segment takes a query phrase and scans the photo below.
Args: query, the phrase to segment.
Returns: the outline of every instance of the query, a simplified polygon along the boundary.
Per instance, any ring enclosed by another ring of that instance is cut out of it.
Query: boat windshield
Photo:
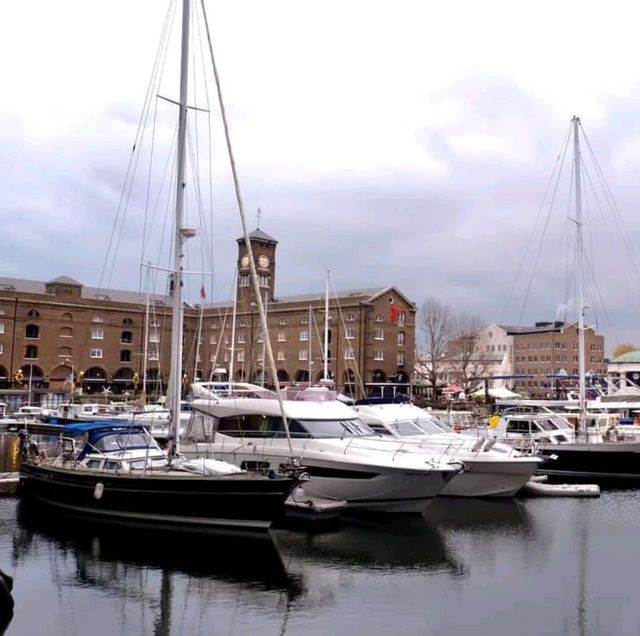
[[[421,433],[426,434],[435,434],[450,433],[451,429],[443,422],[434,417],[432,418],[421,418],[414,420],[415,425],[421,429]]]
[[[370,435],[375,435],[374,431],[360,420],[356,418],[355,419],[309,420],[299,420],[291,421],[290,425],[295,422],[308,432],[311,437],[316,438],[339,437],[337,438],[356,437],[360,437]]]
[[[557,422],[552,419],[540,419],[536,421],[543,430],[551,431],[549,430],[558,430],[563,427],[561,427],[558,422]]]
[[[417,422],[406,421],[397,421],[384,423],[384,426],[388,432],[396,436],[402,437],[407,436],[420,436],[424,434],[424,432],[420,427]],[[381,427],[376,427],[375,430],[379,432]]]

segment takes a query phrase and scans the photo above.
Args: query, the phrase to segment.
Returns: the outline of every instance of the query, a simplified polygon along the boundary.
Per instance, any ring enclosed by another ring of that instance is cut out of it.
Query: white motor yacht
[[[353,407],[363,422],[380,434],[394,439],[405,447],[410,445],[419,452],[444,454],[452,461],[463,462],[464,470],[447,483],[441,495],[464,497],[509,497],[515,495],[527,482],[543,461],[540,457],[520,453],[511,447],[486,438],[466,436],[454,432],[434,416],[410,403],[365,403]]]
[[[292,457],[300,461],[312,478],[303,485],[306,495],[347,500],[349,508],[379,512],[422,513],[428,504],[460,470],[462,466],[432,454],[409,452],[383,443],[369,427],[362,423],[353,409],[333,399],[334,392],[323,390],[317,393],[307,391],[303,399],[279,401],[276,395],[257,386],[243,385],[239,398],[232,390],[222,390],[219,396],[212,387],[192,387],[193,396],[202,396],[207,391],[209,397],[193,399],[192,404],[194,413],[186,434],[181,443],[181,452],[188,457],[214,457],[248,468],[277,469]],[[287,419],[289,436],[283,423],[282,408]]]

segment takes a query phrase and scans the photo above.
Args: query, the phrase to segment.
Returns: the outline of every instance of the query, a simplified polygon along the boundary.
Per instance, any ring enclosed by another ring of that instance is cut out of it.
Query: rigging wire
[[[345,340],[347,343],[348,350],[350,350],[352,355],[354,355],[353,348],[350,342],[346,339],[347,331],[346,323],[339,300],[339,296],[330,273],[329,274],[329,281],[338,310],[340,325],[345,335]],[[359,366],[354,356],[345,363],[345,370],[347,371],[352,370],[356,378],[356,387],[360,392],[360,393],[364,398],[366,395],[363,378],[360,373]],[[349,368],[349,363],[353,364],[353,369]],[[337,363],[336,365],[336,372],[337,370]],[[338,379],[336,376],[336,382]]]
[[[556,163],[549,178],[547,186],[526,244],[524,254],[528,253],[531,243],[533,239],[538,222],[553,183],[553,178],[557,171],[561,171],[564,160],[564,156],[562,152],[563,147],[566,156],[566,147],[570,136],[571,128],[569,127],[566,134],[560,151],[556,159]],[[524,266],[524,259],[521,259],[515,276],[510,289],[505,306],[502,313],[501,322],[504,322],[515,292],[516,286],[522,273]],[[557,178],[554,192],[557,187]]]
[[[110,286],[125,218],[140,154],[139,148],[142,144],[154,88],[162,74],[166,57],[167,39],[175,13],[175,0],[171,0],[168,7],[163,28],[161,34],[145,96],[126,172],[108,243],[98,284],[98,292]],[[111,268],[108,267],[111,258]]]
[[[556,179],[551,198],[549,204],[543,229],[534,261],[533,269],[527,286],[525,295],[517,324],[522,324],[524,313],[532,287],[533,279],[537,269],[544,237],[545,237],[549,224],[551,213],[556,197],[558,189],[560,177],[566,156],[570,138],[571,127],[569,127],[564,141],[564,145],[556,160],[556,166],[552,175],[557,169]],[[546,193],[537,215],[535,226],[542,212],[543,205],[549,190],[549,185]],[[525,253],[528,251],[533,235],[533,231],[525,249]],[[522,261],[520,266],[522,268]]]
[[[210,29],[204,4],[204,0],[201,0],[201,4],[212,66],[217,91],[218,101],[224,131],[227,150],[232,174],[237,205],[243,231],[244,242],[248,253],[251,276],[256,301],[258,306],[262,328],[265,334],[268,332],[264,307],[262,300],[253,253],[253,249],[249,237],[237,170],[234,156],[222,93],[221,84],[214,55]],[[288,421],[284,408],[281,393],[278,389],[279,385],[275,361],[271,344],[270,338],[265,338],[266,352],[269,359],[269,366],[273,379],[273,383],[276,388],[276,394],[280,408],[282,420],[286,434],[290,456],[294,457]]]

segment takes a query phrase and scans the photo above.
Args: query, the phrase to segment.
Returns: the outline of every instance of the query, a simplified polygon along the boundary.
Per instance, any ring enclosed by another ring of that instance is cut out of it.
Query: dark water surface
[[[121,527],[92,527],[69,519],[59,523],[35,517],[15,499],[0,499],[0,567],[14,576],[15,613],[7,635],[77,635],[280,634],[299,635],[333,634],[540,635],[628,635],[640,633],[640,509],[637,491],[606,492],[600,499],[547,499],[520,501],[438,500],[427,510],[426,519],[398,519],[384,523],[359,522],[331,532],[314,535],[279,529],[263,540],[233,540],[212,535],[164,533]]]

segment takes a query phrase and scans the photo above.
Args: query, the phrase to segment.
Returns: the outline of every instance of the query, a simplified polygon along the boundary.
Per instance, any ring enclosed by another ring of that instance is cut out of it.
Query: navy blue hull
[[[546,461],[538,472],[552,476],[588,479],[597,483],[613,481],[620,482],[640,482],[640,443],[609,442],[585,444],[564,444],[544,446],[539,451]]]
[[[284,502],[297,483],[295,477],[278,477],[272,480],[266,477],[244,474],[220,477],[185,475],[175,476],[164,474],[119,475],[22,463],[20,474],[20,495],[40,504],[54,507],[66,512],[80,513],[116,520],[172,525],[265,530],[282,513]]]

